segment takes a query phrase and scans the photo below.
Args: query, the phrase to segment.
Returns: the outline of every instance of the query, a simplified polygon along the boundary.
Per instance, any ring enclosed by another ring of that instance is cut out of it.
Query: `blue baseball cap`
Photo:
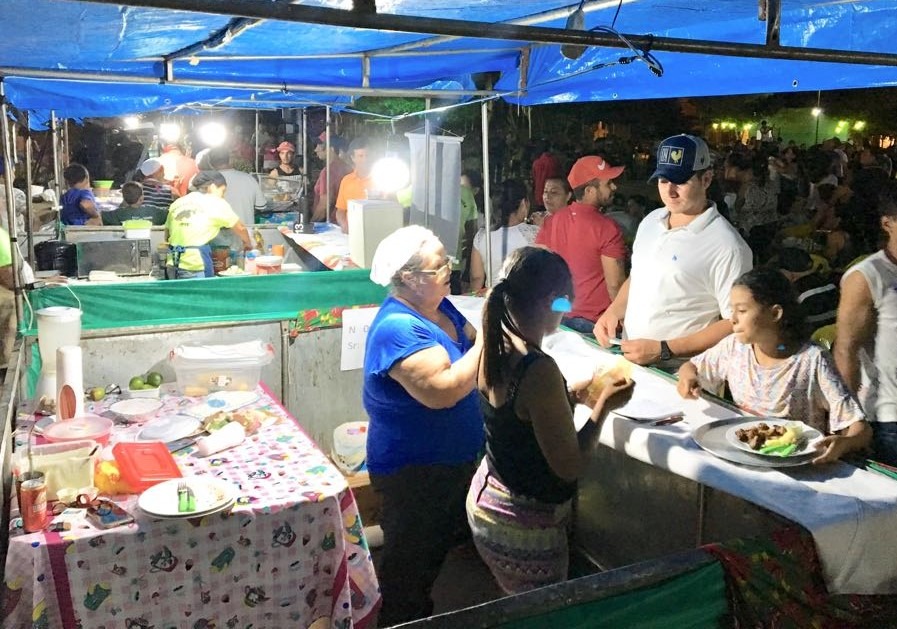
[[[695,173],[712,167],[712,160],[709,148],[705,141],[700,137],[684,134],[680,134],[666,139],[661,143],[657,153],[657,167],[649,182],[659,178],[664,178],[676,184],[685,184]]]

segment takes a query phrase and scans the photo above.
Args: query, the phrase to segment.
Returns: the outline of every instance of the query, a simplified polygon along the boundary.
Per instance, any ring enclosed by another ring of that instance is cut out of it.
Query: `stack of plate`
[[[138,498],[138,505],[142,511],[158,519],[177,519],[202,517],[229,509],[234,505],[237,497],[237,488],[229,482],[214,477],[195,476],[164,481],[146,490]],[[193,491],[196,501],[196,510],[187,513],[178,511],[178,492],[180,484],[185,484]]]
[[[773,468],[784,467],[793,467],[807,464],[820,454],[816,448],[823,435],[817,430],[802,422],[772,417],[738,417],[714,421],[700,426],[694,430],[693,437],[696,443],[705,450],[723,459],[744,465]],[[748,444],[739,440],[735,432],[741,429],[748,429],[762,422],[771,425],[775,424],[800,427],[801,435],[797,449],[787,457],[776,454],[763,454],[750,448]]]

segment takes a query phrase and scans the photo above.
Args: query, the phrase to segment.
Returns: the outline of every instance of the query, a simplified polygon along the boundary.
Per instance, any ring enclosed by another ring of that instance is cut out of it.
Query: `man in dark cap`
[[[794,287],[806,316],[807,330],[808,335],[820,327],[835,323],[839,299],[839,290],[829,277],[825,277],[815,269],[811,256],[805,250],[788,246],[781,250],[778,256],[778,268],[787,277]]]

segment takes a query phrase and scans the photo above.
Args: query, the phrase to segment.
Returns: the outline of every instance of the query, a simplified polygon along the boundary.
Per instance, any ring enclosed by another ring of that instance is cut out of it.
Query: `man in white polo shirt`
[[[752,268],[752,255],[748,246],[731,224],[720,215],[714,203],[707,199],[706,192],[713,177],[712,162],[709,149],[701,138],[682,134],[665,139],[658,149],[657,168],[650,180],[657,180],[659,193],[665,205],[646,216],[639,226],[633,246],[631,273],[611,305],[598,320],[594,328],[595,337],[602,346],[609,347],[622,325],[623,339],[621,347],[626,358],[638,364],[673,364],[673,359],[692,356],[714,345],[731,332],[729,293],[734,280]]]

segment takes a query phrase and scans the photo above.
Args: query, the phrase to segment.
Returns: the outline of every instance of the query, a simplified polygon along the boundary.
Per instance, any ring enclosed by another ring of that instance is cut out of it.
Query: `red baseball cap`
[[[289,151],[295,153],[296,151],[295,145],[287,141],[283,141],[277,146],[276,151],[279,152]]]
[[[583,157],[576,161],[569,173],[567,178],[570,185],[573,189],[583,186],[593,180],[611,180],[617,178],[624,170],[624,166],[612,166],[601,157],[591,155]]]

